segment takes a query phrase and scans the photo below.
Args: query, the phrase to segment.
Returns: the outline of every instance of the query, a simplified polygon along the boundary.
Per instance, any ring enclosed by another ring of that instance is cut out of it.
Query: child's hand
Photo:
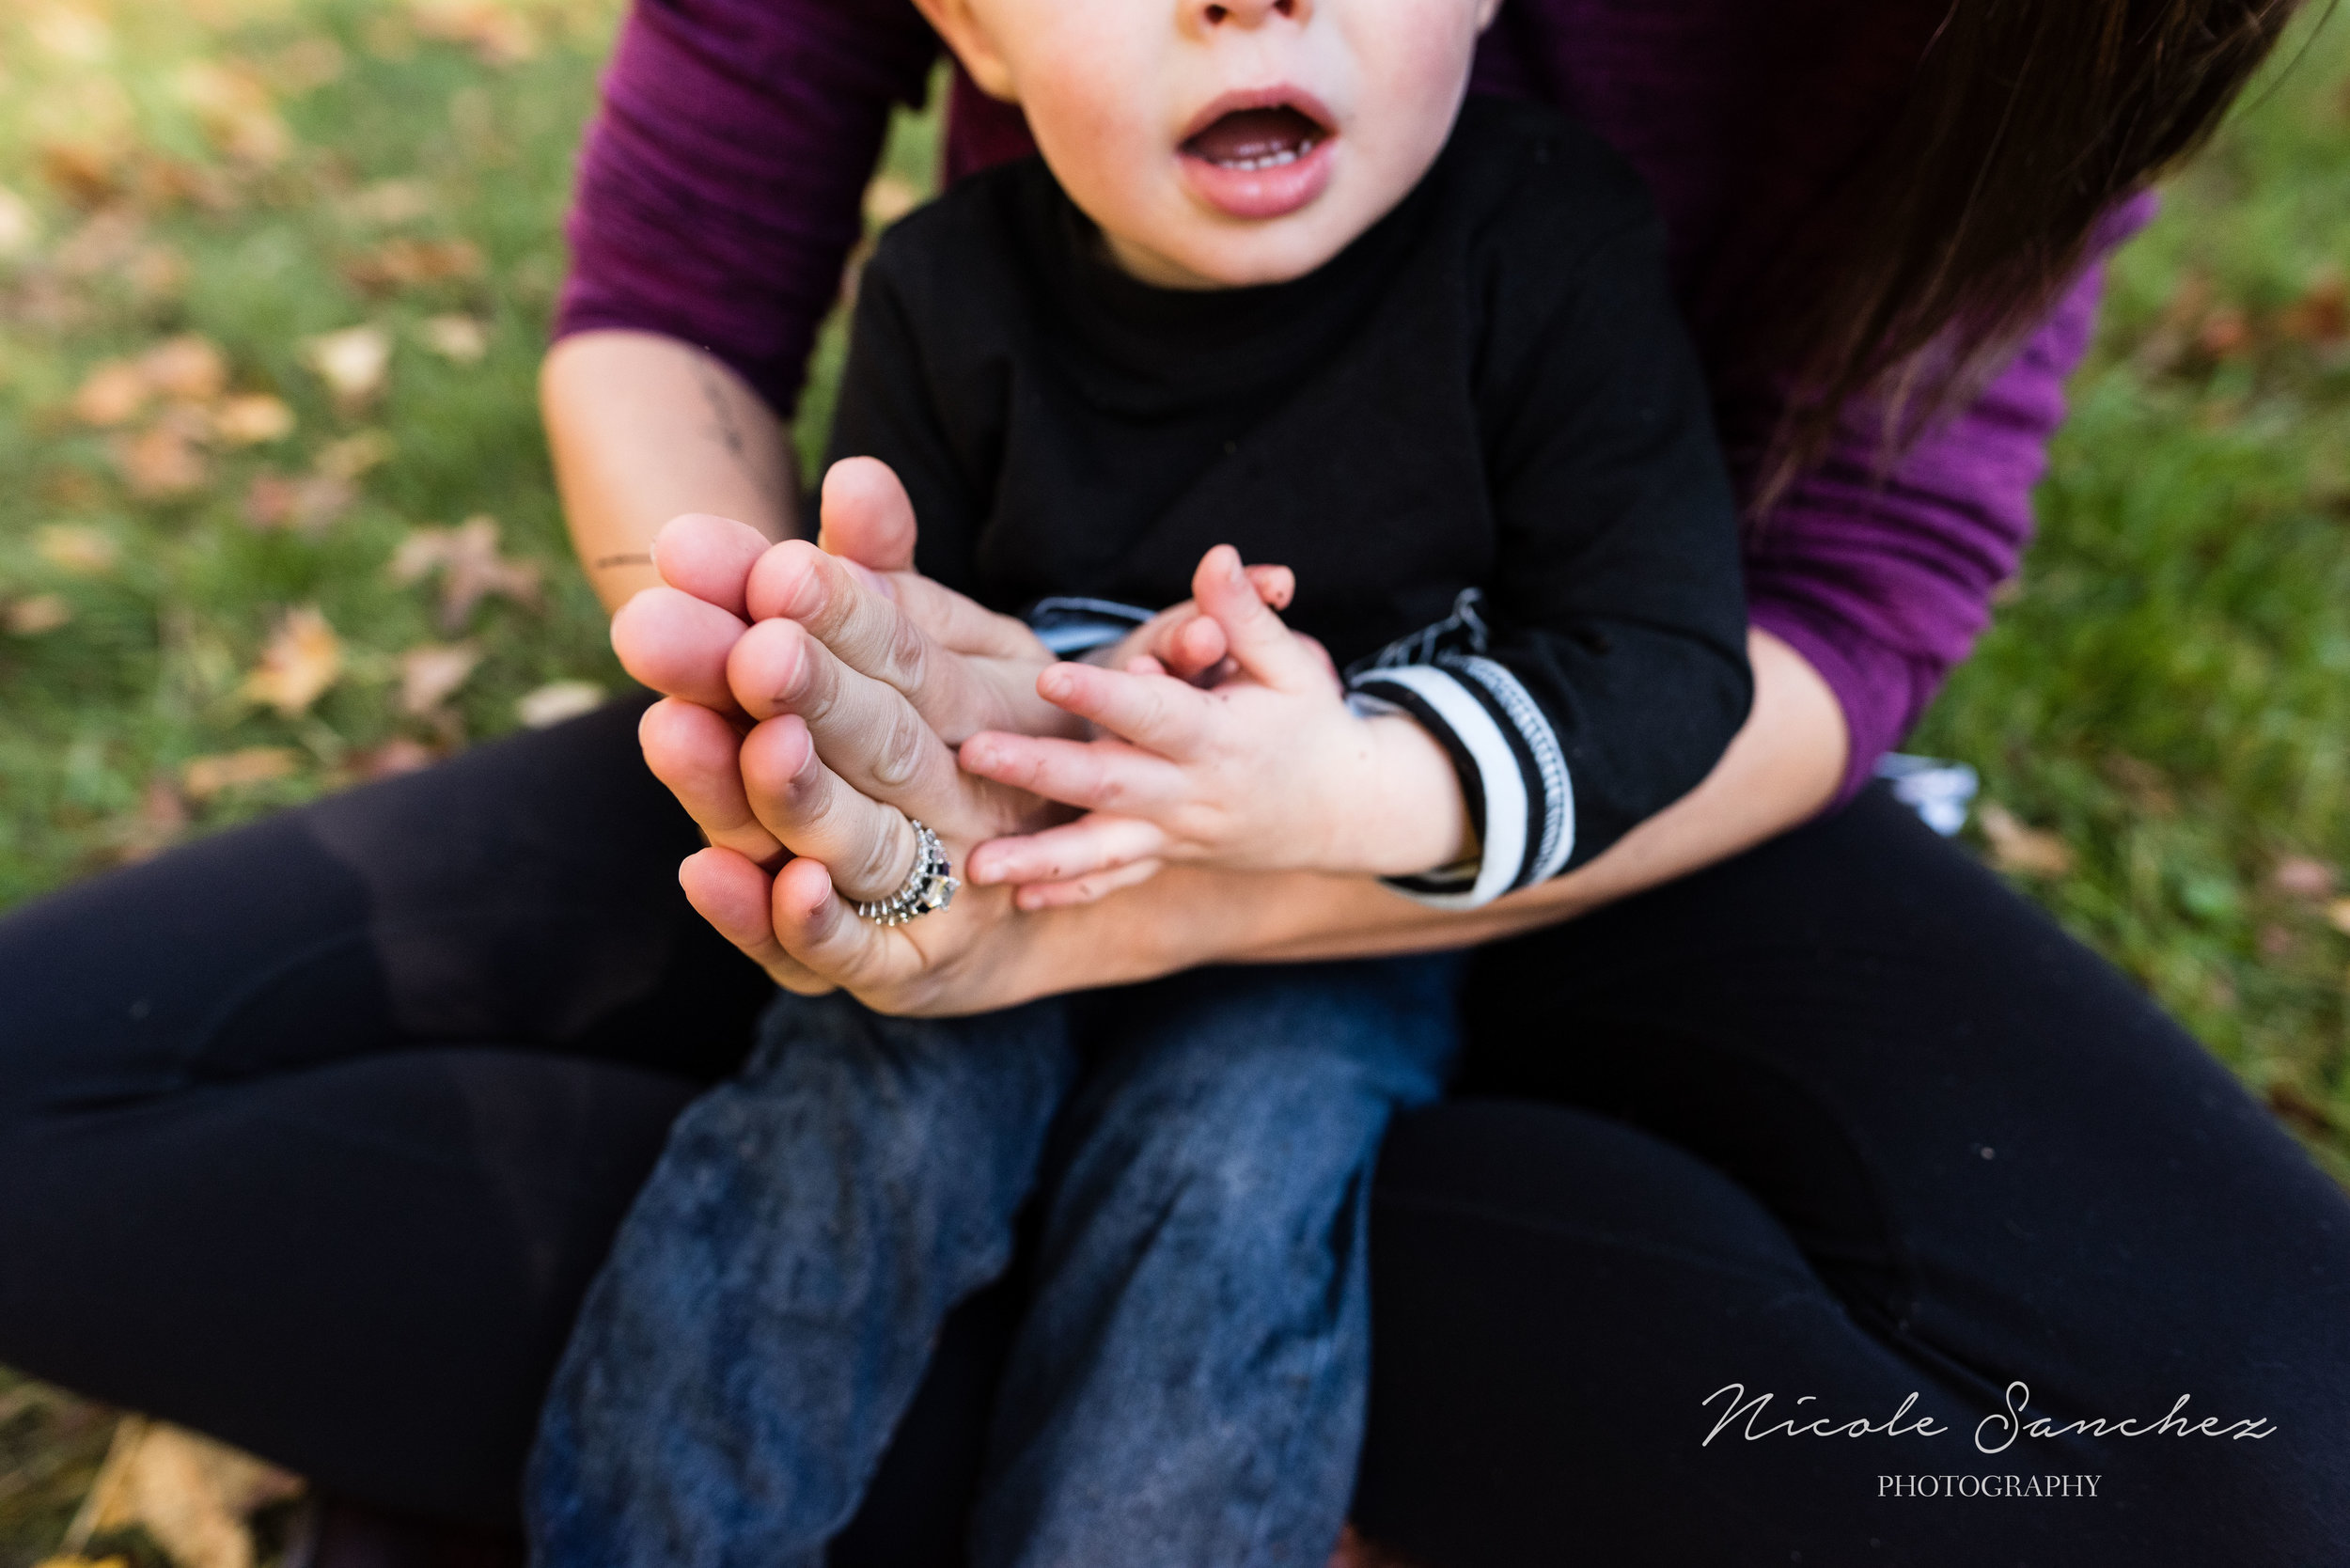
[[[1223,624],[1202,610],[1196,597],[1167,608],[1117,642],[1082,656],[1085,662],[1101,667],[1137,673],[1167,673],[1198,685],[1214,685],[1235,673]],[[1243,569],[1262,604],[1277,611],[1286,609],[1294,597],[1295,576],[1288,566],[1258,564]]]
[[[1167,673],[1167,659],[1142,654],[1122,673],[1071,662],[1051,666],[1037,680],[1041,696],[1107,732],[1087,743],[993,732],[972,735],[959,752],[964,770],[1087,810],[1076,822],[1029,836],[992,840],[971,851],[965,872],[975,884],[1018,883],[1021,908],[1085,902],[1146,878],[1169,860],[1254,870],[1311,870],[1348,874],[1414,874],[1460,859],[1469,840],[1465,803],[1449,759],[1425,729],[1402,715],[1360,716],[1348,709],[1340,682],[1321,646],[1285,627],[1229,545],[1204,557],[1194,580],[1197,620],[1213,621],[1232,673],[1205,691]],[[1184,631],[1175,651],[1185,663],[1211,639]]]

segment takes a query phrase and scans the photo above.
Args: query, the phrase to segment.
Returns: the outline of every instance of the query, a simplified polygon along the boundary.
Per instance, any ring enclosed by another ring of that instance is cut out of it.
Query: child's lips
[[[1280,217],[1307,206],[1322,193],[1332,173],[1333,138],[1324,135],[1304,150],[1231,162],[1213,161],[1184,148],[1180,158],[1184,177],[1194,193],[1212,207],[1234,218],[1263,220]]]
[[[1276,218],[1299,210],[1319,196],[1331,176],[1333,133],[1327,111],[1312,97],[1291,87],[1227,95],[1206,109],[1179,147],[1179,159],[1192,191],[1210,206],[1233,217],[1257,220]]]

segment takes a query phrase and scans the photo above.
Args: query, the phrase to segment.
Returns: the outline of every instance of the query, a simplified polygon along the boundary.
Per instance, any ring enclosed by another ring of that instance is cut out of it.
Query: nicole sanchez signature
[[[2264,1417],[2226,1423],[2212,1416],[2195,1421],[2182,1415],[2191,1396],[2181,1394],[2166,1416],[2152,1421],[2091,1418],[2061,1423],[2042,1416],[2025,1419],[2030,1390],[2020,1379],[2007,1385],[2003,1410],[1987,1416],[1975,1427],[1974,1443],[1979,1451],[1989,1455],[2005,1451],[2018,1437],[2045,1438],[2082,1435],[2096,1437],[2154,1435],[2264,1438],[2279,1430]],[[1707,1446],[1744,1418],[1743,1438],[1749,1441],[1774,1436],[1941,1436],[1950,1431],[1927,1415],[1905,1420],[1920,1396],[1914,1390],[1884,1422],[1872,1422],[1864,1418],[1843,1420],[1814,1413],[1807,1422],[1800,1408],[1817,1399],[1810,1394],[1795,1400],[1796,1417],[1759,1427],[1776,1395],[1766,1391],[1747,1399],[1744,1384],[1731,1383],[1700,1401],[1703,1407],[1726,1399],[1725,1409],[1700,1445]]]

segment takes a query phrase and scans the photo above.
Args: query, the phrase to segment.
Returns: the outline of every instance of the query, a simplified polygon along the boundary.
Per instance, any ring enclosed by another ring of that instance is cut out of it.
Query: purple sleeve
[[[2033,527],[2030,493],[2045,470],[2047,443],[2065,415],[2063,383],[2087,351],[2102,284],[2103,256],[2152,218],[2155,199],[2145,195],[2114,212],[2099,235],[2098,261],[2089,267],[2014,359],[1971,405],[1909,451],[1887,478],[1878,478],[1872,431],[1858,424],[1760,525],[1747,546],[1750,621],[1791,644],[1824,678],[1844,709],[1852,750],[1839,805],[1868,783],[1877,760],[1909,730],[1987,621],[1991,593],[2013,572]]]
[[[781,414],[793,410],[817,327],[837,298],[844,258],[861,231],[861,196],[876,161],[893,102],[919,102],[938,42],[908,0],[635,0],[603,86],[602,107],[586,138],[567,234],[573,259],[557,310],[556,336],[600,328],[643,329],[701,345],[740,372]]]

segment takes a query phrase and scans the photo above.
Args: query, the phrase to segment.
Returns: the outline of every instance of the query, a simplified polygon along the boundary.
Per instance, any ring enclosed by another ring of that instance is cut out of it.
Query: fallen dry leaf
[[[225,399],[213,412],[213,429],[222,442],[237,447],[268,444],[280,440],[290,434],[297,424],[292,409],[281,400],[269,394],[244,394]]]
[[[408,0],[407,17],[416,32],[429,39],[470,46],[486,64],[511,65],[529,59],[536,52],[537,40],[525,18],[494,0]]]
[[[427,644],[407,650],[400,657],[400,704],[402,711],[413,716],[423,716],[432,712],[462,686],[481,662],[481,650],[470,643]]]
[[[554,682],[538,687],[518,700],[515,711],[521,721],[528,728],[540,729],[551,727],[592,711],[604,702],[604,689],[591,682],[572,680]]]
[[[0,621],[12,635],[36,636],[62,628],[73,619],[72,607],[60,596],[51,592],[8,602],[0,610]]]
[[[2295,855],[2280,860],[2271,872],[2271,885],[2279,892],[2288,897],[2311,901],[2324,900],[2334,891],[2338,882],[2338,873],[2332,866],[2309,856]]]
[[[2234,306],[2221,306],[2212,310],[2204,320],[2196,336],[2197,346],[2214,360],[2226,360],[2238,356],[2248,351],[2251,343],[2251,322],[2246,311]]]
[[[2328,268],[2313,277],[2301,298],[2279,316],[2277,324],[2280,332],[2289,338],[2322,345],[2338,343],[2350,337],[2350,281],[2341,270]]]
[[[39,225],[31,206],[13,190],[0,185],[0,261],[12,261],[30,255],[39,240]]]
[[[2051,833],[2026,825],[1998,803],[1985,803],[1977,814],[1996,865],[2003,871],[2036,878],[2059,878],[2069,874],[2074,865],[2074,853],[2062,839]]]
[[[392,344],[389,335],[374,325],[360,325],[306,339],[301,350],[303,362],[321,377],[338,402],[350,410],[364,405],[383,391],[388,373]]]
[[[299,1478],[218,1442],[164,1423],[127,1416],[118,1428],[105,1463],[67,1535],[67,1551],[78,1555],[92,1538],[134,1526],[143,1528],[179,1568],[254,1568],[257,1554],[248,1521],[260,1509],[299,1497],[304,1484]]]
[[[466,240],[426,241],[396,237],[372,251],[346,261],[341,269],[347,280],[364,293],[385,294],[399,290],[480,276],[484,260],[478,246]]]
[[[82,525],[60,524],[42,526],[36,535],[36,549],[42,559],[60,570],[78,576],[102,576],[111,572],[119,560],[119,548],[113,537],[98,527]]]
[[[97,208],[118,196],[124,150],[117,137],[72,140],[44,141],[36,150],[43,178],[70,201],[85,209]]]
[[[60,243],[53,257],[58,269],[70,277],[85,278],[114,271],[128,263],[145,243],[144,223],[137,213],[120,207],[109,207],[95,212]]]
[[[275,709],[282,717],[291,718],[304,713],[341,677],[343,663],[342,642],[321,612],[312,605],[288,610],[264,649],[259,664],[247,676],[241,690],[248,700]]]
[[[150,389],[163,396],[179,401],[207,403],[220,397],[226,387],[228,370],[226,356],[215,343],[199,334],[181,334],[159,343],[141,355],[135,366]]]
[[[363,226],[390,227],[431,214],[436,205],[431,186],[419,180],[397,179],[380,181],[361,189],[340,203],[340,211],[347,221]]]
[[[2339,931],[2350,935],[2350,899],[2336,899],[2327,905],[2326,916],[2329,922]]]
[[[112,29],[103,15],[84,5],[55,3],[36,8],[28,8],[29,33],[50,54],[86,66],[102,62],[112,50]]]
[[[323,446],[313,459],[313,467],[318,473],[352,480],[388,460],[394,451],[394,445],[389,435],[381,431],[364,431]]]
[[[159,776],[150,779],[137,809],[109,824],[106,835],[116,865],[129,865],[149,859],[174,844],[185,832],[190,820],[186,806],[169,779]]]
[[[185,407],[167,410],[150,428],[134,435],[114,437],[109,453],[129,492],[140,499],[165,500],[182,497],[203,487],[210,478],[210,463],[198,444],[211,433],[210,420],[201,411]]]
[[[443,314],[427,319],[422,324],[422,334],[428,348],[454,363],[470,364],[479,362],[487,353],[488,335],[486,326],[475,318],[461,314]]]
[[[150,303],[175,297],[182,291],[189,273],[188,263],[179,252],[166,245],[156,244],[142,247],[122,269],[123,275],[140,301]]]
[[[181,781],[190,798],[204,802],[228,790],[274,781],[292,776],[299,770],[302,754],[288,746],[258,746],[190,759],[182,767]]]
[[[368,781],[390,777],[418,771],[440,760],[442,753],[412,738],[397,737],[377,746],[350,754],[344,765],[352,776]]]
[[[180,96],[193,110],[212,144],[235,162],[265,168],[282,163],[295,145],[290,130],[277,114],[268,86],[252,72],[209,61],[195,61],[180,70],[176,84]]]
[[[275,52],[265,64],[271,84],[289,96],[301,96],[341,78],[347,64],[343,50],[332,38],[313,36],[295,40]]]
[[[482,598],[498,594],[527,605],[537,604],[541,568],[535,562],[503,558],[499,553],[499,526],[494,518],[480,514],[451,529],[422,527],[412,530],[396,551],[387,568],[394,582],[408,586],[436,572],[440,577],[441,624],[446,633],[461,631]]]
[[[335,474],[316,474],[296,477],[267,471],[254,476],[243,504],[243,516],[250,525],[264,530],[290,528],[307,533],[319,533],[343,514],[358,496],[354,482]]]
[[[921,201],[921,192],[911,181],[893,174],[885,173],[876,177],[867,188],[864,198],[864,213],[869,224],[876,228],[888,227],[913,210]]]
[[[127,422],[140,414],[151,396],[151,389],[140,367],[129,361],[117,359],[101,362],[88,372],[72,399],[72,411],[84,423],[100,428],[111,428]]]

